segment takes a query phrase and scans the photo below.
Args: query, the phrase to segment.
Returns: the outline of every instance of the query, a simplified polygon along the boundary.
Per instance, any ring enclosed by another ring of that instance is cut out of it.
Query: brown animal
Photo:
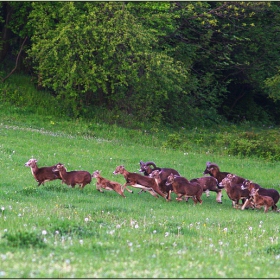
[[[187,197],[185,198],[191,197],[196,205],[198,201],[201,205],[202,203],[201,196],[203,192],[203,188],[202,187],[199,183],[195,182],[191,183],[184,177],[179,176],[174,176],[172,173],[168,176],[167,180],[166,185],[172,185],[174,193],[178,194],[176,200],[181,201],[183,197]]]
[[[241,189],[242,183],[237,183],[240,181],[238,176],[229,173],[219,184],[219,188],[220,187],[225,189],[228,196],[232,201],[232,204],[234,208],[238,208],[240,199],[247,199],[249,196],[249,192],[250,191]]]
[[[218,165],[214,163],[208,162],[206,164],[206,168],[203,173],[204,175],[209,174],[211,176],[212,176],[218,180],[218,184],[219,183],[226,177],[229,172],[221,172]]]
[[[267,212],[270,206],[273,210],[276,211],[276,209],[273,209],[274,204],[274,200],[269,196],[263,196],[259,194],[260,189],[255,189],[254,187],[251,193],[251,194],[253,198],[253,202],[254,202],[256,208],[261,209],[259,208],[264,207],[264,212]]]
[[[244,180],[243,184],[242,184],[241,188],[245,190],[245,189],[249,191],[250,195],[252,193],[254,189],[259,189],[259,195],[264,196],[268,196],[272,198],[274,202],[274,203],[272,206],[272,210],[276,211],[277,210],[277,206],[276,204],[279,200],[279,193],[277,190],[273,189],[267,189],[263,188],[259,185],[249,180]],[[242,208],[242,210],[252,201],[252,197],[248,197],[244,204]]]
[[[159,175],[160,177],[158,183],[159,181],[159,186],[162,192],[166,194],[167,194],[167,200],[170,201],[171,199],[172,185],[166,186],[167,177],[172,173],[175,175],[176,175],[180,176],[179,172],[171,168],[163,168],[157,167],[155,163],[151,161],[146,162],[140,161],[140,169],[139,171],[144,173],[145,176],[149,176],[152,172],[156,170],[160,171]]]
[[[131,186],[137,188],[143,189],[144,191],[148,191],[152,196],[158,197],[158,194],[165,198],[166,195],[161,191],[154,178],[151,178],[135,173],[128,172],[123,165],[121,165],[116,167],[115,171],[113,173],[114,175],[121,174],[123,175],[126,181],[125,185],[124,183],[124,188],[127,186]]]
[[[221,172],[218,165],[214,163],[208,162],[206,164],[206,168],[203,173],[204,175],[206,174],[210,174],[208,175],[212,176],[218,180],[218,183],[222,183],[221,182],[228,174],[232,174],[228,172]],[[236,184],[240,184],[246,179],[236,175],[235,174],[236,178]],[[245,199],[242,199],[243,204],[245,201]]]
[[[62,182],[74,188],[76,184],[78,185],[82,188],[84,188],[85,185],[90,184],[92,179],[91,174],[87,171],[72,171],[68,172],[63,164],[58,163],[53,169],[54,173],[58,171],[62,179]]]
[[[44,167],[38,168],[37,164],[37,160],[32,158],[33,159],[29,159],[29,161],[25,163],[25,166],[31,168],[31,172],[38,184],[39,187],[42,183],[43,186],[45,182],[54,180],[59,179],[61,180],[61,175],[60,177],[59,172],[54,172],[53,169],[56,166]]]
[[[153,172],[149,174],[150,179],[151,178],[154,178],[157,184],[161,190],[163,189],[159,186],[162,184],[162,180],[160,175],[161,171],[157,170],[151,171]],[[170,186],[166,186],[165,190],[163,191],[166,195],[166,200],[169,201],[171,200],[171,195],[172,189],[173,191],[172,185],[168,185]]]
[[[219,183],[229,174],[232,174],[229,172],[221,172],[218,165],[214,163],[208,162],[206,164],[206,168],[203,173],[204,175],[206,174],[210,174],[208,175],[212,176],[218,180],[218,184]],[[235,174],[236,178],[236,182],[237,184],[241,183],[246,179],[236,175]]]
[[[218,203],[222,203],[221,196],[222,198],[222,190],[218,188],[218,183],[217,179],[211,176],[206,176],[208,177],[195,178],[190,180],[191,183],[195,182],[199,183],[202,187],[203,188],[203,192],[205,192],[207,197],[209,197],[209,191],[217,192],[216,193],[216,200]]]
[[[122,185],[120,183],[111,181],[107,179],[106,179],[100,175],[101,171],[96,170],[92,175],[92,177],[96,178],[97,182],[96,183],[96,189],[101,192],[103,193],[104,192],[102,189],[102,188],[106,190],[114,191],[121,195],[122,197],[126,197],[124,194],[124,189]],[[126,188],[129,192],[133,192],[131,191]]]

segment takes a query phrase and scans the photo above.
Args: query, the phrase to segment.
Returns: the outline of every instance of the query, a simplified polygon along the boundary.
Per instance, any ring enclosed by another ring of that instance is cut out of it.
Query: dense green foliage
[[[223,120],[228,120],[240,123],[245,120],[263,124],[279,124],[279,71],[280,61],[279,12],[280,6],[278,2],[37,2],[0,2],[0,26],[2,30],[0,40],[0,76],[2,80],[0,89],[5,95],[5,99],[13,101],[17,99],[21,91],[7,91],[5,83],[15,71],[22,71],[30,77],[44,97],[44,90],[48,90],[65,113],[71,117],[92,117],[104,110],[120,124],[128,125],[122,121],[124,115],[134,120],[138,127],[143,123],[166,124],[174,126],[191,126],[215,124]]]

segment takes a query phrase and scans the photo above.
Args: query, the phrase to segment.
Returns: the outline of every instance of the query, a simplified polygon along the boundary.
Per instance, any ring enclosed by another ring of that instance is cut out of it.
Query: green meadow
[[[83,189],[68,187],[59,180],[48,182],[38,188],[29,168],[23,165],[32,157],[37,158],[39,167],[53,165],[59,162],[65,164],[68,170],[86,170],[92,173],[96,170],[100,170],[105,178],[124,183],[124,178],[120,175],[113,175],[114,167],[123,164],[129,172],[138,172],[140,160],[151,160],[161,167],[172,167],[189,179],[202,176],[207,160],[217,163],[222,171],[228,171],[255,181],[265,188],[274,188],[279,191],[279,162],[251,157],[241,157],[212,152],[203,146],[197,145],[201,137],[197,137],[196,145],[176,149],[168,147],[168,133],[125,129],[114,125],[108,125],[96,122],[73,121],[28,113],[13,107],[1,106],[0,121],[0,255],[0,277],[5,278],[260,278],[278,278],[280,272],[279,213],[270,211],[266,213],[262,210],[234,210],[227,195],[223,190],[223,203],[219,204],[215,202],[216,193],[210,193],[210,197],[202,196],[203,203],[195,205],[191,199],[187,202],[177,202],[173,193],[171,202],[167,202],[162,198],[156,198],[147,193],[138,194],[139,190],[131,188],[133,193],[125,192],[126,198],[109,191],[101,193],[96,190],[95,179]]]

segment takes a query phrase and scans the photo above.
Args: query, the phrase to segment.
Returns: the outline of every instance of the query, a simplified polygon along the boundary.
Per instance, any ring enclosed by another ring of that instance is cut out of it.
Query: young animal
[[[101,171],[96,170],[92,175],[92,177],[96,178],[97,182],[96,183],[96,189],[99,191],[103,193],[104,192],[102,189],[102,188],[106,190],[114,191],[121,195],[122,197],[126,197],[124,194],[124,189],[122,185],[120,183],[111,181],[107,179],[106,179],[100,175]],[[126,188],[129,192],[133,192],[132,191]]]
[[[217,192],[216,193],[216,200],[218,203],[222,203],[221,196],[222,198],[222,190],[218,188],[218,183],[217,179],[211,176],[206,176],[208,177],[195,178],[190,180],[191,183],[195,182],[199,183],[202,187],[204,192],[206,193],[207,197],[209,197],[209,191]]]
[[[126,181],[125,185],[124,183],[124,188],[129,185],[130,186],[137,188],[143,189],[144,191],[148,191],[152,196],[158,197],[158,194],[165,198],[165,194],[161,191],[154,178],[151,178],[135,173],[128,172],[123,165],[121,165],[116,167],[115,171],[113,173],[114,175],[121,174],[123,175]]]
[[[166,200],[169,201],[171,200],[171,195],[172,189],[173,191],[172,185],[166,186],[165,187],[163,191],[161,187],[160,187],[163,181],[162,180],[160,175],[161,171],[157,170],[151,171],[153,172],[149,174],[150,179],[151,178],[154,178],[156,182],[159,187],[166,195]],[[164,185],[166,182],[165,180],[165,182]]]
[[[168,176],[167,180],[166,185],[172,185],[173,189],[173,190],[177,195],[177,196],[176,200],[181,201],[183,197],[191,197],[196,205],[198,201],[201,205],[202,203],[201,196],[203,192],[203,188],[202,187],[199,183],[195,182],[191,183],[184,177],[179,176],[175,176],[172,173]]]
[[[162,192],[166,194],[167,194],[167,200],[170,201],[171,199],[172,185],[168,186],[166,186],[167,177],[172,173],[175,175],[176,175],[180,176],[179,172],[174,169],[170,168],[163,168],[157,167],[155,163],[151,161],[146,162],[140,161],[140,169],[139,171],[144,173],[145,176],[149,176],[152,172],[156,170],[160,171],[159,175],[160,177],[158,181],[159,183],[158,185]],[[152,166],[153,168],[150,167]]]
[[[259,189],[258,193],[262,196],[268,196],[272,198],[274,202],[274,203],[272,206],[272,210],[276,211],[277,210],[277,206],[276,204],[279,200],[279,193],[277,190],[273,189],[267,189],[263,188],[259,185],[249,180],[244,180],[244,181],[242,184],[241,188],[245,190],[248,190],[250,194],[252,193],[254,189]],[[251,199],[248,197],[244,204],[242,208],[242,210],[252,201],[252,197]]]
[[[39,187],[42,183],[43,186],[45,182],[54,180],[59,179],[61,180],[61,176],[60,176],[59,172],[54,172],[53,169],[56,166],[44,167],[38,168],[36,159],[32,158],[33,159],[29,159],[29,161],[25,163],[25,166],[31,168],[31,172],[38,184]]]
[[[91,174],[87,171],[72,171],[68,172],[63,164],[58,163],[55,167],[54,165],[53,171],[56,172],[58,171],[62,179],[62,182],[74,188],[76,184],[80,186],[82,188],[84,188],[85,185],[90,184],[92,179]]]
[[[274,203],[273,199],[269,196],[263,196],[259,194],[260,189],[255,189],[254,187],[251,193],[251,194],[253,198],[253,202],[254,202],[256,208],[261,209],[259,208],[264,207],[264,212],[267,212],[270,206],[273,210],[276,211],[276,209],[273,209]]]

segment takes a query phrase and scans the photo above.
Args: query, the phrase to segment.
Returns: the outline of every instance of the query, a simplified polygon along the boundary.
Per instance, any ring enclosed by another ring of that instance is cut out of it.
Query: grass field
[[[136,188],[133,194],[126,192],[127,197],[123,198],[114,192],[99,193],[95,187],[95,179],[82,190],[78,188],[70,188],[58,181],[47,182],[44,186],[38,187],[30,171],[24,164],[32,157],[37,158],[39,167],[52,165],[61,162],[65,164],[68,170],[86,170],[91,173],[96,170],[102,170],[102,176],[124,184],[124,177],[112,175],[116,166],[122,164],[130,171],[138,172],[140,160],[153,160],[158,166],[175,168],[184,176],[190,179],[202,176],[207,161],[217,162],[222,171],[229,171],[252,180],[267,188],[276,188],[279,192],[279,175],[280,163],[247,158],[224,157],[196,149],[180,151],[145,144],[149,140],[133,139],[132,132],[108,126],[108,137],[98,137],[96,124],[90,129],[81,131],[77,125],[47,118],[45,120],[13,113],[9,115],[0,113],[0,172],[1,176],[0,189],[0,277],[5,278],[278,278],[280,273],[279,214],[270,211],[266,214],[261,210],[237,210],[232,208],[231,202],[223,190],[223,204],[216,203],[214,192],[208,199],[204,193],[202,205],[194,205],[192,201],[177,203],[173,194],[171,202],[165,202],[163,198],[156,199],[148,193],[139,194]],[[117,137],[109,137],[114,129]]]

